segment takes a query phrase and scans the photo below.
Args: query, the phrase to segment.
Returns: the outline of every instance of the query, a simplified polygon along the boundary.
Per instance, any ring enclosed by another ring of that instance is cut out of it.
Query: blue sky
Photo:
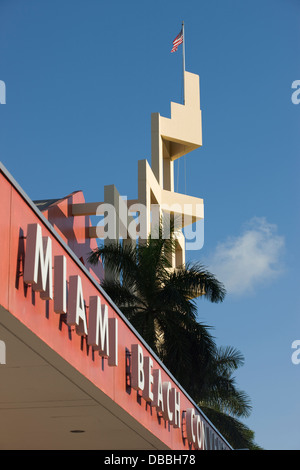
[[[178,190],[205,199],[205,241],[202,250],[188,252],[188,259],[205,263],[225,283],[228,293],[223,304],[213,305],[199,299],[199,319],[212,326],[217,344],[235,346],[245,356],[245,364],[236,374],[238,386],[250,395],[253,408],[251,417],[244,421],[255,431],[257,443],[267,449],[300,449],[299,405],[300,365],[291,363],[292,341],[300,339],[299,290],[299,160],[300,106],[292,103],[292,83],[300,78],[300,4],[298,0],[254,0],[250,2],[234,0],[141,1],[59,0],[0,0],[0,79],[6,83],[6,104],[0,106],[0,159],[32,200],[62,197],[76,190],[82,190],[87,201],[102,201],[104,185],[115,184],[121,194],[134,199],[137,195],[137,161],[146,158],[150,161],[151,112],[170,117],[170,101],[181,102],[182,82],[181,49],[171,55],[172,41],[178,33],[184,19],[186,36],[186,69],[200,76],[201,107],[203,115],[203,146],[186,156],[186,180],[181,162]]]

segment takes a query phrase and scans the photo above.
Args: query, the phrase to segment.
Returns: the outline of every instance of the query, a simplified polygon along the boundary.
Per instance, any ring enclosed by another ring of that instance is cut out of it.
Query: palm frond
[[[226,290],[223,284],[217,280],[215,276],[208,271],[205,267],[199,264],[195,264],[187,263],[186,265],[174,271],[170,276],[169,282],[173,284],[175,288],[181,292],[186,296],[190,298],[196,298],[194,297],[202,296],[214,303],[222,302],[224,299],[226,294]]]
[[[103,288],[119,308],[122,310],[126,307],[128,308],[132,308],[136,309],[142,304],[142,300],[136,295],[135,295],[133,291],[119,281],[115,280],[105,280],[101,283]]]
[[[244,356],[237,349],[230,346],[224,347],[222,346],[218,348],[216,356],[216,365],[220,371],[226,371],[230,372],[235,370],[244,365]]]
[[[235,450],[241,449],[258,450],[262,450],[262,448],[257,445],[254,440],[255,435],[253,431],[241,421],[237,419],[211,407],[204,402],[200,402],[199,405],[201,409],[208,418],[213,422],[216,427]]]
[[[88,260],[91,264],[95,264],[99,261],[100,257],[104,264],[105,269],[109,269],[109,270],[116,279],[122,274],[123,282],[131,282],[135,279],[137,268],[137,250],[135,246],[125,245],[119,243],[113,243],[99,247],[90,253]]]

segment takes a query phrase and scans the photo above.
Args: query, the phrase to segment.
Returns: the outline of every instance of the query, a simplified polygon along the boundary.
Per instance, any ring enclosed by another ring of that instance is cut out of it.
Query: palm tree
[[[190,336],[193,330],[195,334],[201,335],[205,350],[210,351],[213,345],[211,338],[207,333],[207,328],[196,322],[197,312],[196,304],[193,299],[201,295],[212,302],[222,302],[226,293],[223,285],[210,273],[202,266],[198,264],[187,264],[175,270],[171,269],[170,257],[174,249],[174,236],[164,240],[160,233],[160,237],[154,238],[149,237],[148,242],[135,245],[123,245],[119,243],[114,243],[100,247],[90,254],[89,260],[93,265],[101,258],[104,264],[105,270],[110,270],[110,277],[102,282],[102,286],[157,355],[164,358],[174,357],[172,368],[180,366],[181,361],[180,357],[184,357],[185,345],[190,343]],[[172,355],[168,354],[172,348]]]
[[[206,415],[214,424],[235,449],[261,450],[254,440],[254,432],[240,420],[249,416],[252,409],[249,398],[245,393],[236,388],[235,379],[231,374],[244,364],[244,358],[239,351],[231,347],[222,348],[215,348],[215,355],[212,359],[212,363],[207,365],[206,371],[203,375],[203,382],[199,388],[199,392],[197,396],[198,405]]]
[[[237,390],[234,380],[231,376],[232,372],[243,363],[243,359],[239,352],[232,348],[218,349],[210,331],[210,327],[198,321],[195,298],[201,297],[215,303],[223,302],[226,292],[224,286],[203,266],[197,263],[189,263],[176,269],[171,269],[170,259],[175,247],[175,237],[172,231],[170,238],[164,239],[160,232],[157,238],[148,237],[148,241],[134,245],[123,245],[117,242],[102,246],[90,253],[89,260],[93,265],[101,258],[106,270],[109,269],[110,277],[102,282],[102,286],[108,294],[152,349],[195,401],[203,408],[212,422],[218,422],[218,426],[233,447],[254,445],[252,433],[247,427],[238,421],[236,417],[247,417],[251,408],[246,394]]]

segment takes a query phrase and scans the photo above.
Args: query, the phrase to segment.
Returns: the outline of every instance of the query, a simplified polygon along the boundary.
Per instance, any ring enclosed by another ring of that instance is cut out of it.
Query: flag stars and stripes
[[[180,32],[173,41],[173,47],[171,51],[172,52],[178,51],[177,50],[178,46],[182,43],[183,43],[183,30],[180,31]]]

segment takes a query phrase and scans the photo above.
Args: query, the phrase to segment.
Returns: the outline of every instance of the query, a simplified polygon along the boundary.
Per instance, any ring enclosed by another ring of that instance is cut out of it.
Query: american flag
[[[178,51],[177,50],[178,46],[183,42],[183,30],[181,30],[179,34],[177,36],[173,41],[173,47],[171,51],[172,52]]]

